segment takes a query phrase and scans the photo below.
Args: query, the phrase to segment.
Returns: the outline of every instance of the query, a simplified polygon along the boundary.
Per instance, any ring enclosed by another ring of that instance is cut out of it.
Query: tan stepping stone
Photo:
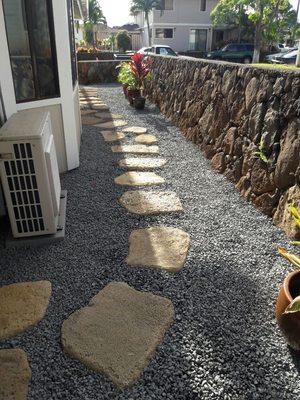
[[[159,154],[159,147],[157,146],[136,145],[135,145],[121,145],[117,146],[113,146],[111,150],[115,153],[127,153],[146,154]]]
[[[84,106],[91,106],[89,107],[98,106],[106,106],[107,108],[107,105],[103,103],[98,103],[98,102],[96,103],[88,101],[81,101],[80,104]]]
[[[127,133],[142,134],[146,134],[147,132],[147,128],[134,126],[133,126],[123,129],[123,132]]]
[[[97,117],[103,119],[111,120],[114,119],[123,119],[124,117],[122,115],[118,114],[102,112],[103,113],[98,113],[94,115]]]
[[[133,191],[128,191],[123,194],[119,200],[120,204],[126,208],[130,212],[135,214],[144,215],[156,215],[169,213],[176,212],[183,212],[183,208],[180,200],[174,192],[168,191],[152,191],[137,190]]]
[[[128,186],[147,186],[160,185],[164,183],[165,181],[163,178],[156,174],[152,172],[140,172],[132,171],[124,174],[116,178],[115,179],[115,183],[119,185]]]
[[[28,393],[28,386],[31,379],[31,370],[29,366],[26,354],[22,349],[4,349],[0,351],[0,400],[26,400]]]
[[[97,111],[109,111],[109,107],[106,105],[91,105],[91,108]]]
[[[135,138],[135,142],[141,144],[147,144],[149,145],[157,143],[158,141],[156,137],[156,136],[149,134],[144,134],[140,135]]]
[[[97,111],[94,110],[86,109],[82,110],[81,111],[81,115],[84,116],[88,115],[93,114]]]
[[[182,269],[186,260],[190,244],[190,236],[185,232],[177,228],[165,227],[152,227],[147,229],[140,229],[132,232],[129,239],[129,254],[126,260],[126,264],[133,266],[145,266],[159,268],[171,272],[177,272]]]
[[[162,343],[165,333],[174,320],[174,308],[172,302],[168,299],[145,292],[139,292],[124,283],[111,282],[92,299],[88,306],[73,313],[63,324],[61,337],[64,350],[71,356],[78,359],[89,368],[97,372],[104,374],[115,383],[118,387],[123,388],[133,385],[139,378],[143,371],[148,365],[158,346]]]
[[[93,116],[83,116],[82,119],[82,124],[85,125],[94,125],[98,124],[100,120],[98,120],[100,119]]]
[[[13,284],[6,286],[0,287],[0,339],[5,339],[17,335],[34,326],[44,317],[49,301],[51,294],[51,283],[47,281],[39,281],[35,282],[29,282]]]
[[[150,169],[159,168],[163,166],[167,163],[167,160],[160,158],[126,158],[128,159],[123,159],[119,161],[119,166],[123,168],[126,168],[130,170],[145,170]]]
[[[102,135],[106,143],[107,142],[112,142],[124,139],[125,137],[124,133],[120,132],[112,131],[108,131],[106,132],[102,132]]]
[[[127,122],[123,120],[114,120],[112,121],[105,122],[98,124],[97,123],[97,127],[104,129],[116,129],[124,126],[127,125]]]
[[[88,96],[84,98],[88,101],[94,102],[97,101],[95,102],[99,102],[101,101],[99,97],[93,96]]]

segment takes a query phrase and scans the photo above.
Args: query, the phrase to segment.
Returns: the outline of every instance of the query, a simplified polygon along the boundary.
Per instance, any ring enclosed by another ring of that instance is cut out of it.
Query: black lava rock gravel
[[[193,399],[284,400],[300,398],[299,362],[296,355],[288,349],[277,327],[274,315],[274,307],[279,288],[287,272],[291,269],[275,252],[278,245],[287,245],[287,239],[281,231],[272,225],[272,221],[243,200],[226,178],[214,172],[196,146],[185,140],[180,131],[166,120],[153,105],[147,104],[146,111],[138,112],[129,107],[123,96],[121,88],[115,85],[99,86],[100,97],[111,107],[112,112],[123,114],[129,125],[145,126],[158,137],[161,155],[169,161],[158,173],[166,179],[166,184],[156,190],[173,189],[182,201],[185,213],[154,217],[141,217],[127,213],[118,203],[118,199],[126,189],[114,184],[114,178],[124,172],[116,164],[122,156],[111,152],[110,145],[104,142],[98,128],[84,126],[81,154],[81,167],[62,176],[62,187],[68,190],[67,229],[65,242],[40,249],[14,250],[0,249],[0,285],[43,279],[50,280],[53,285],[53,292],[46,316],[38,325],[15,338],[0,342],[0,348],[21,347],[27,352],[33,376],[28,400],[95,400],[109,399],[128,400]],[[166,335],[164,342],[135,386],[121,393],[106,377],[89,370],[79,362],[66,356],[60,346],[60,329],[63,322],[72,312],[88,304],[91,298],[111,281],[125,281],[134,288],[170,298],[175,306],[176,320]],[[192,242],[186,265],[179,274],[173,274],[146,268],[129,268],[124,262],[127,252],[129,235],[132,230],[161,223],[183,229],[190,234]]]

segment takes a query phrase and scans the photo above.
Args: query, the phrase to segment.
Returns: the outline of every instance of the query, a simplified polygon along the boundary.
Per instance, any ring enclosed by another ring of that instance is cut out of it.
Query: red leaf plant
[[[134,76],[136,77],[139,87],[142,88],[144,87],[144,83],[146,78],[149,77],[150,71],[151,71],[152,61],[149,57],[145,57],[143,54],[137,53],[131,57],[130,65],[131,69],[131,70]]]

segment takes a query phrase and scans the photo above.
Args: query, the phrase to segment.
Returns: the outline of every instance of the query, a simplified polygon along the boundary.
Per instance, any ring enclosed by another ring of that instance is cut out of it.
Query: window
[[[191,29],[190,32],[189,46],[189,50],[194,51],[206,51],[207,39],[207,30],[205,29]]]
[[[155,37],[158,38],[163,38],[167,39],[169,38],[173,38],[174,34],[174,32],[173,28],[161,28],[163,29],[157,28],[155,31]]]
[[[12,72],[14,82],[15,94],[17,103],[56,97],[59,97],[59,90],[56,54],[54,38],[54,33],[52,9],[52,4],[51,0],[3,0],[3,5],[10,56]]]
[[[156,54],[167,56],[177,56],[177,55],[171,48],[167,47],[158,47],[156,51]]]
[[[72,70],[72,77],[73,89],[78,79],[77,76],[78,76],[77,69],[76,46],[75,41],[74,25],[74,21],[73,0],[67,0],[68,14],[69,31],[70,49],[71,64]]]
[[[171,10],[175,9],[173,7],[173,0],[161,0],[160,5],[156,7],[156,9],[161,10]]]
[[[206,11],[206,0],[200,0],[200,11]]]

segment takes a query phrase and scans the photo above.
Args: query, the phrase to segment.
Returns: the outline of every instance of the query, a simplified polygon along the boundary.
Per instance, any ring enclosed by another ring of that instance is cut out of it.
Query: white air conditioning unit
[[[49,112],[34,110],[25,110],[13,115],[0,130],[0,173],[13,236],[17,238],[56,234],[59,229],[58,225],[61,191],[60,179]]]

